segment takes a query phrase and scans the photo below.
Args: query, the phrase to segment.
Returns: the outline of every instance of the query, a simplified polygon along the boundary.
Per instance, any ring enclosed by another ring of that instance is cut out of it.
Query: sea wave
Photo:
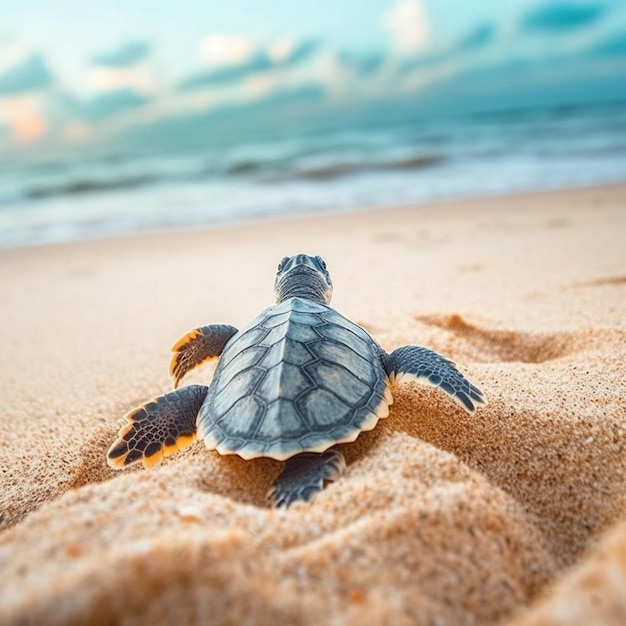
[[[431,155],[411,155],[406,157],[393,159],[392,158],[366,159],[359,160],[347,158],[343,160],[334,160],[327,162],[315,162],[299,159],[272,161],[260,161],[249,160],[231,163],[225,171],[229,176],[251,176],[262,182],[279,182],[297,179],[313,181],[326,181],[368,172],[396,171],[417,170],[436,166],[444,162],[449,157],[438,154]]]
[[[398,160],[384,161],[339,162],[326,165],[306,167],[297,170],[293,173],[293,177],[298,178],[323,181],[370,171],[371,172],[395,170],[415,170],[436,166],[447,159],[442,155],[425,155],[423,156],[413,156]]]
[[[161,170],[153,173],[111,176],[105,179],[80,176],[74,179],[70,178],[60,182],[44,183],[40,182],[26,187],[21,196],[26,200],[38,200],[58,197],[94,194],[145,187],[168,183],[210,180],[223,176],[248,179],[253,182],[286,182],[290,180],[325,181],[346,177],[366,172],[399,171],[415,170],[435,166],[445,161],[447,157],[440,155],[415,155],[398,159],[344,160],[337,160],[327,163],[318,163],[304,162],[300,159],[284,160],[251,159],[231,162],[220,168],[212,167],[199,170],[192,167],[187,170],[167,173]]]
[[[146,175],[142,176],[125,177],[116,179],[99,180],[95,179],[79,179],[58,184],[42,185],[29,188],[25,190],[25,197],[29,199],[41,199],[59,196],[76,195],[107,192],[134,188],[151,185],[158,181],[159,177]]]

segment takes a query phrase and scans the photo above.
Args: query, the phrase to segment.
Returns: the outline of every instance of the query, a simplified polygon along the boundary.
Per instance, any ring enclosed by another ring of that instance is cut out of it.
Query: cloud
[[[53,83],[53,77],[41,55],[36,54],[29,57],[17,64],[0,76],[0,97],[5,96],[11,96],[23,93],[45,89]]]
[[[615,67],[607,73],[591,71],[599,65],[589,61],[588,56],[581,54],[577,56],[554,58],[550,60],[514,59],[495,65],[469,68],[443,81],[430,85],[427,91],[419,93],[419,106],[427,107],[430,112],[468,112],[517,111],[529,108],[540,108],[603,102],[620,99],[626,97],[626,69]]]
[[[263,110],[272,114],[279,108],[287,109],[323,100],[326,91],[320,85],[314,84],[300,85],[302,86],[286,89],[279,89],[251,103],[242,103],[233,107],[232,105],[227,106],[220,110],[214,112],[216,115],[221,112],[227,116],[234,112],[246,115],[251,111],[259,111]]]
[[[128,42],[117,49],[97,56],[91,61],[95,65],[119,68],[128,67],[136,64],[145,59],[151,50],[151,44],[147,42],[134,41]]]
[[[477,27],[467,35],[459,41],[454,50],[461,53],[476,51],[485,47],[494,40],[496,32],[494,25],[490,23],[483,23]]]
[[[355,72],[360,76],[364,77],[373,74],[382,67],[386,60],[386,56],[382,53],[374,53],[366,55],[358,55],[350,53],[341,53],[339,56],[339,62],[351,70]]]
[[[274,58],[266,51],[258,52],[244,62],[227,65],[196,74],[183,81],[180,86],[180,91],[191,91],[212,86],[219,86],[231,84],[252,76],[276,69],[283,69],[295,66],[305,62],[319,49],[320,45],[318,41],[309,40],[295,45],[283,55],[282,59],[277,59],[274,52]]]
[[[231,101],[208,111],[182,113],[177,115],[164,117],[138,125],[125,131],[125,139],[137,144],[166,150],[172,146],[194,146],[203,145],[217,137],[226,137],[237,136],[248,131],[262,127],[282,127],[291,120],[297,120],[320,110],[321,104],[327,95],[325,89],[317,84],[309,83],[286,89],[277,89],[270,93],[253,101]]]
[[[110,98],[111,102],[128,102],[130,107],[139,94],[153,94],[159,91],[163,83],[163,76],[158,73],[156,66],[149,57],[153,45],[144,41],[130,41],[114,50],[93,58],[85,80],[82,86],[88,94],[104,92],[102,96],[97,96],[108,106],[106,98]],[[128,95],[134,93],[135,97]]]
[[[267,54],[274,62],[278,62],[282,61],[291,55],[297,43],[293,37],[289,36],[279,36],[272,40],[267,47]]]
[[[437,52],[404,61],[399,67],[400,73],[403,74],[407,74],[422,70],[428,70],[443,64],[456,56],[456,54],[451,50],[447,50],[445,51]]]
[[[199,51],[201,58],[209,64],[221,66],[238,65],[248,61],[252,58],[255,53],[257,47],[253,40],[248,37],[241,35],[213,34],[202,39],[199,44]]]
[[[276,61],[276,65],[283,67],[286,66],[292,66],[297,65],[305,61],[313,55],[321,46],[320,42],[316,40],[307,40],[309,41],[304,41],[294,47],[282,60]]]
[[[597,44],[592,48],[591,52],[594,56],[609,57],[617,57],[626,56],[626,31],[612,35],[612,36]]]
[[[132,89],[138,92],[145,93],[155,92],[162,82],[155,69],[152,64],[146,63],[136,65],[126,68],[118,68],[97,66],[90,69],[86,78],[85,84],[92,90],[96,92],[103,91],[118,91],[122,89]]]
[[[182,91],[189,91],[204,88],[210,86],[221,85],[236,82],[248,76],[260,73],[268,70],[272,68],[274,64],[264,53],[258,53],[247,61],[239,64],[211,70],[196,74],[188,78],[181,83],[180,87]]]
[[[6,99],[0,99],[0,118],[5,123],[9,130],[11,138],[18,143],[27,143],[38,139],[46,134],[48,130],[48,123],[41,111],[41,104],[38,97],[29,95],[22,95]]]
[[[89,100],[79,100],[71,96],[65,96],[65,104],[70,113],[83,120],[94,122],[102,121],[116,116],[126,111],[139,108],[146,104],[150,100],[131,89],[121,89],[121,90],[106,92]]]
[[[390,34],[392,41],[392,51],[399,56],[415,55],[426,47],[429,37],[429,25],[425,6],[420,0],[399,0],[396,5],[382,16],[382,25]]]
[[[467,61],[468,56],[481,50],[487,47],[494,41],[496,34],[496,29],[494,25],[490,23],[484,23],[477,26],[451,45],[445,48],[433,51],[428,54],[418,56],[404,61],[400,66],[400,73],[407,74],[421,70],[431,70],[439,66],[455,61]]]
[[[522,19],[522,28],[531,32],[550,33],[567,32],[581,29],[599,20],[607,12],[607,6],[600,4],[585,4],[565,2],[554,2],[538,6],[526,14]]]
[[[20,42],[14,40],[2,41],[0,38],[0,74],[9,69],[15,67],[31,54],[25,46]]]

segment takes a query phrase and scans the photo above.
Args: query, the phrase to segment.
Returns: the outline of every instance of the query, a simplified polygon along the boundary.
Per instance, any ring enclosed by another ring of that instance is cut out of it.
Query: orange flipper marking
[[[183,346],[187,345],[203,333],[198,329],[194,329],[186,334],[182,337],[172,346],[171,351],[176,352],[186,349]]]

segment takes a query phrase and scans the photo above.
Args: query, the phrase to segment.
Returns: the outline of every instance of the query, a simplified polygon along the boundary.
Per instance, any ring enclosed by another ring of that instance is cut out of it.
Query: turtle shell
[[[322,452],[336,443],[354,441],[360,432],[374,428],[379,419],[388,415],[392,396],[387,390],[388,380],[380,358],[378,346],[366,331],[326,305],[305,299],[293,297],[267,309],[230,339],[221,356],[206,398],[198,415],[198,436],[208,447],[224,454],[237,454],[243,458],[268,457],[283,460],[301,452]]]

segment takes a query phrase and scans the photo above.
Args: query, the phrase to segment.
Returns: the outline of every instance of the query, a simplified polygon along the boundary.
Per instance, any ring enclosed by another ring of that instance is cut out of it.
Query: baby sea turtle
[[[274,506],[288,506],[296,500],[309,500],[324,487],[324,482],[338,479],[346,465],[342,453],[331,446],[355,440],[361,432],[373,429],[380,418],[386,418],[393,400],[391,390],[398,383],[411,380],[437,386],[471,414],[478,404],[486,404],[483,394],[460,373],[451,361],[425,347],[405,346],[387,354],[365,330],[329,306],[333,285],[323,258],[301,254],[281,259],[275,279],[276,302],[239,331],[230,325],[209,325],[191,331],[174,345],[170,368],[175,390],[186,373],[206,361],[220,357],[210,386],[190,385],[161,396],[126,415],[128,421],[107,453],[108,465],[119,470],[142,460],[144,467],[151,467],[159,460],[191,445],[197,438],[221,454],[236,454],[245,459],[267,457],[287,462],[267,495]]]

